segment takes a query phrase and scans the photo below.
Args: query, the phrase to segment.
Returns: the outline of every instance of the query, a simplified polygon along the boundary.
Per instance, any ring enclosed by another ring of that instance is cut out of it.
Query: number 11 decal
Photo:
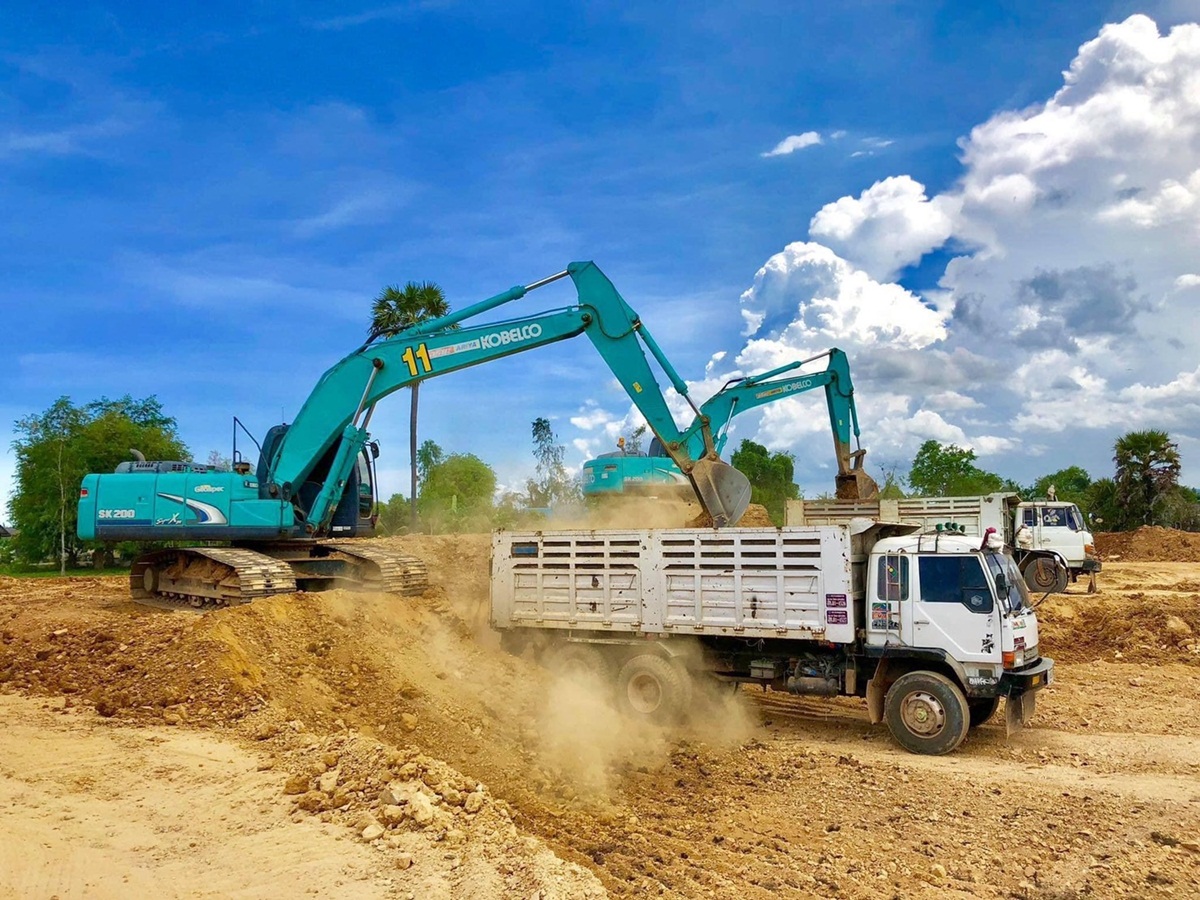
[[[431,372],[431,364],[426,345],[422,343],[417,348],[414,355],[414,350],[411,346],[406,349],[402,356],[402,360],[408,366],[411,376],[415,377],[420,374],[425,374]],[[418,371],[418,361],[421,367]]]

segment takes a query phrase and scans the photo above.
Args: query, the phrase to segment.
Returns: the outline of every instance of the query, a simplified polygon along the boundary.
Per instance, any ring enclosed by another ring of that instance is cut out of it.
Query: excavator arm
[[[759,374],[731,381],[701,405],[699,412],[682,437],[691,454],[701,454],[705,448],[705,433],[712,434],[716,451],[722,452],[728,436],[728,425],[734,416],[762,405],[817,388],[824,388],[837,461],[836,494],[840,499],[869,499],[878,493],[878,484],[862,469],[866,451],[858,446],[859,430],[847,357],[841,350],[834,348],[824,353]],[[650,458],[614,454],[585,463],[585,492],[621,494],[635,486],[653,489],[655,485],[667,484],[678,476],[664,460],[655,460],[653,450]],[[820,372],[797,372],[806,365],[827,357],[829,361],[825,370]]]
[[[759,374],[729,382],[715,395],[701,405],[701,417],[708,417],[708,426],[716,435],[716,448],[720,453],[726,440],[726,429],[732,417],[761,405],[824,386],[828,412],[838,466],[836,494],[839,499],[869,499],[878,493],[878,485],[862,468],[866,451],[859,446],[859,429],[848,360],[843,350],[832,348],[824,353]],[[815,373],[787,375],[808,364],[825,357],[829,360],[825,371]],[[688,433],[702,429],[704,423],[696,421]],[[851,449],[851,436],[856,447]]]
[[[700,501],[717,526],[735,523],[749,504],[750,486],[745,476],[719,459],[710,427],[687,395],[687,388],[637,315],[593,262],[576,262],[560,273],[525,286],[516,287],[444,317],[426,322],[381,341],[370,342],[333,366],[323,376],[273,451],[260,492],[266,497],[298,502],[299,489],[318,461],[334,450],[327,477],[309,507],[297,511],[307,532],[323,534],[344,491],[357,456],[368,439],[367,428],[376,404],[389,394],[420,381],[586,333],[679,469],[687,476]],[[577,305],[508,321],[462,327],[461,323],[526,295],[530,291],[569,275],[577,292]],[[697,412],[697,422],[685,434],[679,430],[642,349],[649,349],[675,388]],[[358,397],[356,407],[346,400]]]

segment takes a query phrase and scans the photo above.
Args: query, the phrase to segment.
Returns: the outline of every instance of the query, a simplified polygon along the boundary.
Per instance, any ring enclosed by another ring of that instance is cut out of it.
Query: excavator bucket
[[[717,528],[735,525],[745,512],[750,502],[751,490],[749,480],[743,473],[726,463],[705,457],[695,463],[690,474],[691,482],[702,505]]]
[[[847,454],[844,448],[839,447],[839,472],[835,478],[837,499],[848,500],[861,500],[872,499],[879,494],[878,484],[863,468],[866,451],[861,449]],[[850,461],[848,466],[845,460]]]

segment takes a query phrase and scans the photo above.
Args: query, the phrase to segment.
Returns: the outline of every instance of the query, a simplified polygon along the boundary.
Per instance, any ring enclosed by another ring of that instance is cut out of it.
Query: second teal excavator
[[[732,380],[702,405],[696,419],[685,433],[691,441],[700,441],[703,428],[710,428],[715,437],[715,448],[720,454],[727,439],[729,422],[736,415],[769,403],[824,386],[838,469],[835,477],[836,495],[839,499],[870,499],[878,493],[877,482],[862,468],[866,451],[858,445],[859,429],[847,355],[839,349],[833,348],[826,352],[776,368],[761,374]],[[650,495],[678,493],[687,486],[687,480],[659,442],[651,441],[648,455],[627,453],[624,449],[584,462],[583,487],[585,496],[595,498],[624,495]],[[827,358],[829,362],[822,372],[796,372],[807,364]],[[852,436],[856,447],[850,448]]]

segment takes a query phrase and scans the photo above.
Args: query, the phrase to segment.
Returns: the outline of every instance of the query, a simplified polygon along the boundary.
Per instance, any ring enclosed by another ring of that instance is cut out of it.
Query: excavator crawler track
[[[323,546],[335,547],[338,552],[358,559],[364,580],[355,589],[398,594],[404,596],[417,596],[425,592],[428,586],[427,570],[424,562],[412,556],[381,548],[348,541],[323,542]]]
[[[246,603],[256,598],[295,591],[297,586],[291,567],[285,562],[251,550],[225,547],[217,548],[194,547],[163,550],[144,555],[134,562],[130,576],[131,595],[138,603],[167,609],[203,609]]]
[[[423,562],[415,557],[355,541],[299,541],[241,547],[193,547],[156,551],[137,558],[130,572],[131,597],[141,604],[167,609],[205,610],[223,606],[237,605],[274,594],[326,590],[335,588],[407,596],[421,595],[428,587],[427,571]]]

